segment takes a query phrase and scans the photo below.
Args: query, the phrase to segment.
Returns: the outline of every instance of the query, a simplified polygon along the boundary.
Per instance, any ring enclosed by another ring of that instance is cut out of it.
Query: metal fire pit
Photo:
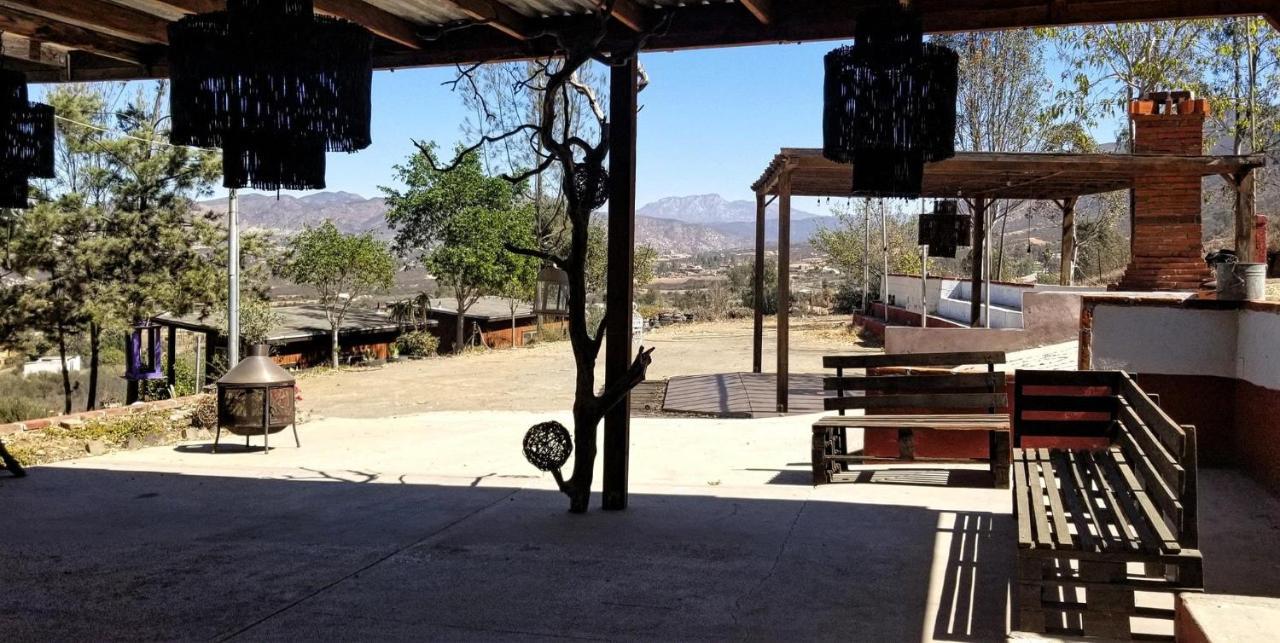
[[[246,447],[252,435],[264,436],[264,452],[269,452],[269,436],[292,426],[296,445],[300,447],[296,426],[296,390],[295,379],[269,357],[267,345],[256,345],[250,348],[250,354],[217,381],[218,424],[213,451],[217,451],[222,430],[246,437]]]

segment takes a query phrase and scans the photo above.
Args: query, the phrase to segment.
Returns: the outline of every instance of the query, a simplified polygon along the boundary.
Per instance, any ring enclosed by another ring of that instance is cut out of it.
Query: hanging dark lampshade
[[[54,178],[54,143],[55,133],[53,108],[48,105],[29,102],[25,73],[9,70],[0,70],[0,208],[28,208],[29,177]]]
[[[225,188],[324,189],[325,152],[355,152],[370,145],[372,35],[356,23],[315,15],[311,0],[228,0],[226,11],[188,16],[170,26],[172,141],[177,144],[223,148]]]
[[[917,198],[921,194],[924,163],[953,157],[956,122],[955,103],[958,86],[958,57],[951,49],[923,41],[923,29],[919,16],[895,5],[861,13],[855,28],[855,44],[834,50],[825,56],[824,111],[824,156],[832,161],[854,164],[852,196]]]
[[[923,213],[919,220],[918,245],[928,246],[928,256],[954,258],[956,253],[957,246],[970,246],[971,218],[959,214],[957,201],[936,201],[933,213]]]

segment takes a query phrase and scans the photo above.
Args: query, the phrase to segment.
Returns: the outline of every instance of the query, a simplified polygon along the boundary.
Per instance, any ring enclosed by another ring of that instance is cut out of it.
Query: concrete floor
[[[523,462],[519,447],[524,428],[549,414],[458,412],[371,420],[327,419],[302,426],[303,447],[210,454],[205,444],[150,448],[34,469],[26,480],[1,478],[0,635],[5,641],[100,639],[333,640],[654,639],[925,640],[984,641],[1004,638],[1014,538],[1008,491],[988,489],[981,468],[879,472],[871,484],[810,487],[807,469],[809,417],[738,420],[636,419],[633,428],[631,509],[572,516],[550,480]],[[1280,573],[1271,547],[1280,533],[1280,502],[1231,471],[1202,473],[1202,530],[1210,590],[1242,594],[1280,595]]]

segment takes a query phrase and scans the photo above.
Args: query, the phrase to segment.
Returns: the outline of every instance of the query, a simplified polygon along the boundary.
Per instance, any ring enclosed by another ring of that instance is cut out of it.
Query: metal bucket
[[[1217,285],[1217,297],[1221,300],[1262,300],[1265,296],[1266,272],[1266,264],[1252,263],[1223,262],[1215,265]]]

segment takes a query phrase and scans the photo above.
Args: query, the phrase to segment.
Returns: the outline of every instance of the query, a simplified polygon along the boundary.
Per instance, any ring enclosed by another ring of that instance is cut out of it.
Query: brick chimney
[[[1202,256],[1201,215],[1202,195],[1200,178],[1151,174],[1134,180],[1134,217],[1131,261],[1118,287],[1122,290],[1195,290],[1210,276]],[[1209,113],[1208,101],[1194,98],[1192,92],[1154,92],[1130,103],[1129,114],[1134,123],[1134,153],[1141,154],[1203,155],[1203,124]]]

